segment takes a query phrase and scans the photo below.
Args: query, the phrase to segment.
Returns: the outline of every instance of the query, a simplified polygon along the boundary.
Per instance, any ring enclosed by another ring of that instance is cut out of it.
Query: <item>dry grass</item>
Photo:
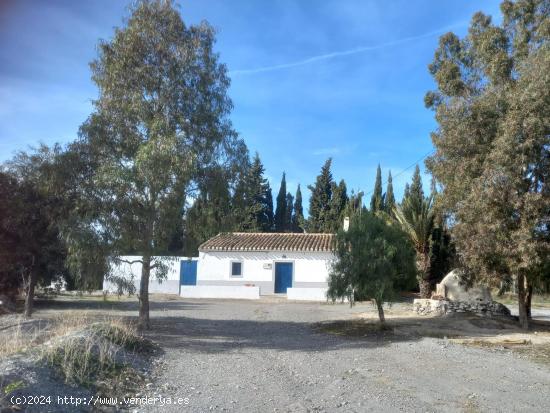
[[[537,308],[535,307],[544,308],[550,308],[550,294],[534,294],[532,300],[532,307]],[[504,304],[512,306],[517,306],[517,295],[510,293],[506,293],[499,296],[495,293],[492,294],[495,300]]]

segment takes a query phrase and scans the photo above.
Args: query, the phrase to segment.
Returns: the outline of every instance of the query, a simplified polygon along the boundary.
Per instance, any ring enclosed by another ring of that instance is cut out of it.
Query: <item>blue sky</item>
[[[251,152],[259,151],[276,196],[282,172],[286,170],[288,190],[294,192],[298,182],[304,187],[313,182],[326,158],[333,157],[333,174],[336,180],[344,178],[349,188],[369,192],[373,187],[376,168],[380,162],[385,177],[390,168],[395,176],[431,151],[430,132],[436,127],[432,112],[424,108],[423,95],[434,86],[426,67],[431,61],[440,34],[450,30],[463,36],[473,12],[481,10],[498,18],[498,1],[449,0],[415,1],[297,1],[186,0],[180,2],[180,12],[188,25],[207,19],[218,31],[217,51],[231,73],[232,85],[229,92],[235,106],[232,117],[235,128],[244,138]],[[98,92],[90,79],[89,62],[95,57],[98,38],[111,38],[115,26],[121,26],[128,2],[112,0],[79,1],[67,0],[0,0],[0,162],[10,158],[14,152],[39,143],[67,142],[75,138],[79,126],[91,112],[91,101]],[[412,173],[412,167],[395,178],[394,184],[398,198]]]

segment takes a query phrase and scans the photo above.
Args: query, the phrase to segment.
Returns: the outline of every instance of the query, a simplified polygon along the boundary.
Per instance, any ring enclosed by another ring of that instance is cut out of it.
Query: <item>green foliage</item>
[[[434,226],[434,214],[433,201],[432,196],[419,200],[412,190],[410,196],[404,199],[401,205],[396,206],[394,213],[395,218],[411,242],[416,252],[416,263],[418,274],[420,291],[422,298],[429,298],[431,287],[429,282],[430,274],[430,248]]]
[[[332,196],[333,183],[334,183],[330,168],[331,168],[332,159],[329,158],[323,166],[319,175],[318,175],[314,186],[307,186],[311,192],[309,204],[309,217],[307,225],[308,232],[316,233],[329,231],[328,225],[330,212],[330,203]]]
[[[285,232],[293,232],[292,226],[293,208],[294,197],[289,193],[287,193],[286,196],[286,204],[285,225]]]
[[[292,219],[292,232],[303,232],[305,221],[303,213],[302,196],[300,185],[298,185],[295,198]]]
[[[347,188],[344,180],[341,180],[339,184],[333,183],[332,188],[332,196],[330,202],[330,207],[328,215],[328,219],[326,225],[326,232],[330,232],[335,233],[342,227],[343,223],[344,215],[348,201]]]
[[[29,153],[21,152],[5,165],[6,173],[2,174],[2,187],[0,194],[3,198],[3,213],[0,217],[0,246],[2,250],[0,258],[2,276],[0,283],[12,288],[19,284],[14,280],[19,278],[26,293],[25,316],[30,317],[33,310],[34,289],[39,284],[49,285],[52,280],[66,277],[65,259],[67,251],[61,235],[61,223],[64,206],[63,197],[55,191],[52,178],[56,156],[60,147],[49,148],[43,145]]]
[[[241,218],[236,223],[239,230],[247,232],[263,232],[272,231],[274,224],[272,192],[268,181],[264,176],[265,169],[257,152],[250,167],[243,177],[243,181],[238,186],[235,195],[237,213]]]
[[[328,296],[333,299],[348,297],[354,292],[363,297],[374,299],[378,305],[380,320],[384,321],[382,303],[393,298],[396,292],[396,285],[404,283],[415,276],[414,251],[400,229],[369,211],[364,211],[352,218],[348,232],[342,230],[338,232],[335,246],[336,260],[330,272]]]
[[[425,199],[424,194],[422,181],[420,171],[419,165],[416,165],[414,173],[413,172],[412,182],[409,188],[409,192],[407,194],[407,198],[410,198],[412,204],[419,205]]]
[[[491,18],[480,13],[473,16],[467,36],[462,39],[451,33],[441,37],[430,70],[437,84],[437,90],[426,94],[426,105],[434,110],[438,128],[431,136],[437,152],[425,162],[443,189],[442,205],[454,222],[452,230],[461,264],[466,269],[467,281],[497,283],[509,277],[517,277],[521,321],[527,326],[526,308],[529,304],[525,291],[540,282],[542,264],[548,261],[550,253],[550,193],[547,186],[550,170],[550,125],[547,118],[550,108],[550,18],[548,2],[544,0],[505,2],[501,4],[502,24],[493,24]]]
[[[286,193],[287,195],[286,186],[286,177],[283,171],[279,192],[276,201],[276,210],[274,220],[274,226],[276,232],[284,232],[288,229],[286,225],[287,215],[287,204]]]
[[[25,388],[26,386],[25,382],[21,380],[16,380],[2,387],[2,391],[5,397],[11,394],[12,392]]]
[[[91,63],[92,77],[99,90],[98,99],[94,101],[94,111],[80,129],[79,145],[87,152],[94,177],[85,194],[92,208],[86,229],[95,233],[95,239],[104,241],[98,247],[108,246],[111,255],[122,255],[130,252],[142,256],[142,290],[140,294],[140,323],[148,327],[148,281],[151,268],[157,268],[157,276],[163,277],[163,265],[155,257],[167,251],[174,238],[174,224],[182,221],[185,204],[193,197],[205,171],[227,166],[245,145],[233,130],[228,116],[233,105],[227,94],[229,83],[225,68],[213,50],[215,39],[213,28],[204,22],[196,26],[186,26],[171,1],[152,1],[142,0],[132,6],[125,27],[117,28],[111,40],[99,42],[98,57]],[[75,242],[75,250],[83,251],[83,247]]]
[[[388,214],[392,215],[394,209],[396,205],[395,195],[394,195],[392,178],[391,171],[388,174],[388,176],[387,187],[384,199],[384,209]]]
[[[370,204],[370,209],[372,212],[381,211],[385,209],[384,195],[383,196],[382,187],[381,168],[378,164],[377,171],[375,181],[375,185]]]
[[[219,166],[204,172],[205,176],[200,180],[197,196],[192,204],[185,213],[182,227],[183,245],[183,251],[186,256],[193,256],[197,254],[198,246],[210,238],[221,232],[227,232],[235,229],[235,212],[232,197],[230,190],[232,182],[235,178],[232,178],[229,171],[225,168]]]
[[[309,211],[309,218],[306,225],[308,232],[318,232],[333,233],[342,227],[343,217],[347,208],[348,198],[346,185],[343,179],[338,185],[334,181],[330,170],[332,160],[329,158],[325,163],[316,179],[315,186],[308,186],[311,192]]]

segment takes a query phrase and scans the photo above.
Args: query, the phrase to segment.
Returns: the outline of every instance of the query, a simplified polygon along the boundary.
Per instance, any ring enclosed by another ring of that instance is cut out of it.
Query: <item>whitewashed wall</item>
[[[149,293],[158,293],[179,294],[180,284],[180,264],[182,260],[188,259],[184,257],[164,257],[168,259],[166,262],[169,268],[167,274],[167,278],[160,283],[156,275],[156,269],[151,270],[149,289]],[[111,269],[113,274],[118,276],[122,276],[128,279],[132,279],[137,290],[139,292],[142,266],[142,263],[127,264],[129,263],[121,263],[117,265],[113,264]],[[116,292],[116,286],[105,279],[103,289],[113,292]],[[120,256],[121,259],[131,262],[135,260],[139,260],[143,257],[137,256]],[[194,260],[198,259],[195,256]]]
[[[240,285],[253,284],[260,287],[260,294],[274,294],[275,262],[293,262],[293,287],[310,288],[326,288],[331,263],[334,258],[333,253],[316,252],[200,252],[199,257],[197,280],[197,285]],[[243,263],[242,272],[242,277],[230,277],[231,261],[239,261]],[[271,264],[271,268],[265,269],[263,264]]]

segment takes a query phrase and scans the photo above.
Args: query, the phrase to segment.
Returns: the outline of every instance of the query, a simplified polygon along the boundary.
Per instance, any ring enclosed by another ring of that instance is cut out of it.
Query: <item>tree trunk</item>
[[[519,322],[519,325],[524,329],[529,329],[529,320],[527,310],[527,298],[526,283],[526,279],[524,275],[518,275],[518,281],[517,285],[518,297]]]
[[[430,298],[431,296],[431,286],[429,281],[421,278],[420,280],[419,278],[419,283],[420,297],[423,298]]]
[[[33,308],[33,303],[35,291],[35,287],[37,282],[38,275],[37,270],[33,268],[30,272],[30,276],[26,290],[24,314],[25,318],[29,318],[32,316]]]
[[[429,253],[425,252],[417,252],[417,259],[416,263],[419,274],[418,278],[420,297],[423,298],[431,298],[431,285],[429,281],[429,272],[430,260]]]
[[[149,314],[149,302],[148,289],[150,274],[151,260],[151,256],[143,256],[142,272],[141,276],[139,298],[139,316],[138,327],[141,329],[150,329]]]
[[[378,312],[379,320],[381,324],[385,324],[385,319],[383,307],[383,302],[382,302],[377,299],[375,299],[375,301],[377,308]]]

